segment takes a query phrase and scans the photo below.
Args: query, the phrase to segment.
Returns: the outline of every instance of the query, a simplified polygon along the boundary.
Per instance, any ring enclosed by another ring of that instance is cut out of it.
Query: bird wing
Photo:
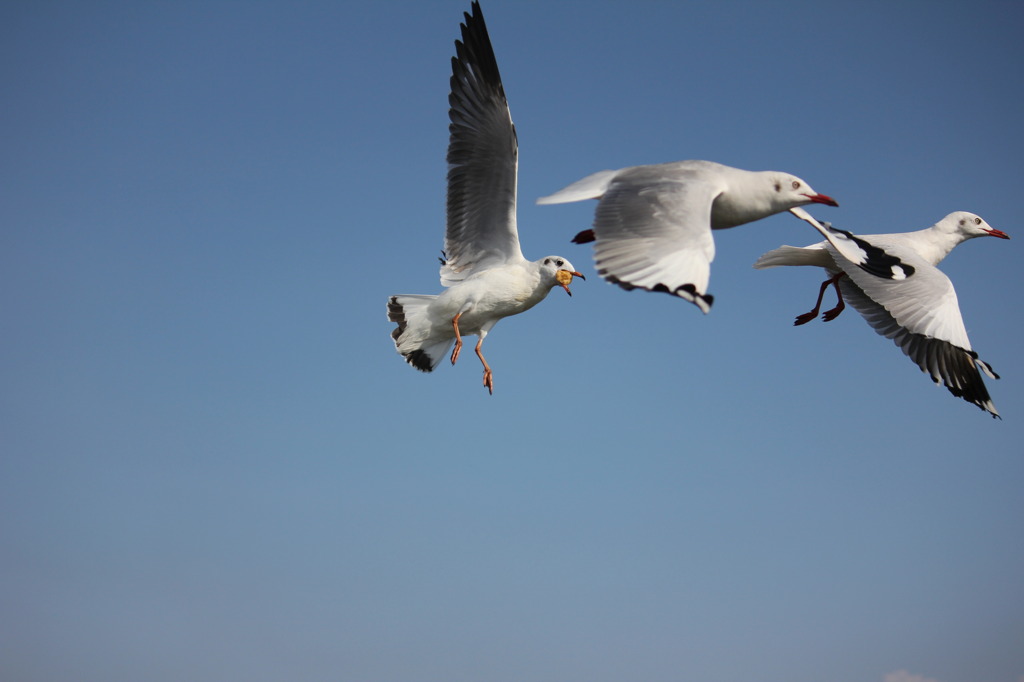
[[[802,208],[794,206],[789,212],[808,223],[824,236],[833,249],[841,253],[844,259],[871,274],[878,277],[901,280],[914,275],[914,268],[882,248],[850,232],[832,227],[830,223],[821,224]]]
[[[667,173],[656,168],[640,166],[624,170],[609,184],[596,209],[594,227],[595,250],[594,257],[598,272],[605,279],[626,289],[640,288],[674,294],[694,303],[707,313],[713,298],[705,294],[715,250],[710,224],[711,206],[724,187],[712,180],[687,172]]]
[[[451,92],[449,98],[450,137],[447,158],[449,166],[447,178],[447,222],[443,261],[440,272],[442,286],[450,286],[463,280],[475,272],[508,262],[523,259],[516,226],[517,138],[486,26],[478,3],[474,2],[461,27],[462,41],[456,41],[456,55],[452,60]]]
[[[886,279],[868,274],[843,257],[831,246],[827,247],[836,263],[847,275],[839,281],[843,296],[879,334],[891,339],[924,371],[937,383],[942,383],[954,396],[962,398],[998,416],[985,386],[979,370],[994,378],[999,378],[971,347],[962,318],[953,284],[946,275],[906,246],[889,242],[876,244],[915,269],[914,276],[901,280]]]

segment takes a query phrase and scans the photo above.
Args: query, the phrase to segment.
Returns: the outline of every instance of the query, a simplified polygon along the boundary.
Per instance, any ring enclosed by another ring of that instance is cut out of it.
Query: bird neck
[[[713,201],[711,209],[711,229],[725,229],[752,222],[787,209],[788,206],[777,206],[772,202],[774,191],[763,191],[756,186],[747,187],[741,192],[723,192]]]
[[[933,227],[910,233],[906,236],[913,238],[919,255],[932,265],[938,265],[954,248],[965,240],[969,239],[974,235],[966,235],[961,232],[950,232]]]

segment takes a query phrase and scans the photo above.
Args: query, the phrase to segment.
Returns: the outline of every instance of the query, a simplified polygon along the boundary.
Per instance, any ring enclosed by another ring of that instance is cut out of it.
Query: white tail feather
[[[782,266],[822,266],[822,255],[824,250],[819,248],[797,247],[784,245],[778,248],[761,255],[753,265],[754,269],[764,269]],[[825,252],[826,263],[831,260]]]
[[[566,203],[599,198],[604,194],[612,180],[620,171],[616,170],[604,170],[588,176],[572,184],[553,194],[538,199],[536,204],[553,204]]]
[[[428,372],[433,370],[447,354],[448,350],[454,341],[453,334],[436,334],[428,314],[429,304],[438,297],[432,295],[399,295],[388,298],[388,319],[399,326],[391,333],[397,350],[408,363],[420,371]]]

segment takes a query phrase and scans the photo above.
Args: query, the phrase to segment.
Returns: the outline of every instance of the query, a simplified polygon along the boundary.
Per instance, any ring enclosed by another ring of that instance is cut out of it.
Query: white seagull
[[[556,204],[599,198],[592,230],[581,231],[573,240],[576,244],[594,242],[594,259],[599,274],[606,280],[628,290],[636,288],[673,294],[693,303],[707,314],[714,298],[706,293],[715,247],[711,230],[730,228],[813,202],[837,207],[838,203],[830,197],[816,192],[803,180],[787,173],[772,171],[751,172],[708,161],[693,160],[653,165],[644,165],[595,173],[551,195],[537,200],[538,204]],[[852,260],[880,277],[897,276],[898,261],[881,252],[867,253],[842,235],[819,226],[818,230]]]
[[[478,2],[472,2],[472,15],[466,13],[461,29],[462,41],[455,40],[456,56],[452,60],[447,188],[447,223],[440,277],[446,290],[439,295],[392,295],[387,304],[388,320],[399,325],[391,334],[399,353],[416,369],[430,373],[441,361],[454,341],[450,359],[454,365],[461,351],[463,334],[478,335],[475,351],[484,367],[483,384],[493,394],[493,374],[480,349],[485,337],[501,318],[524,312],[543,300],[555,285],[570,293],[569,284],[574,276],[584,278],[565,257],[550,256],[530,263],[522,255],[516,226],[517,140],[490,40]]]
[[[953,395],[972,403],[998,417],[979,370],[995,380],[999,378],[971,347],[961,315],[953,283],[936,266],[959,244],[974,237],[987,236],[1010,239],[1005,233],[990,226],[979,216],[968,212],[953,212],[929,228],[912,232],[856,236],[859,242],[867,242],[901,259],[906,267],[912,267],[912,276],[902,279],[887,279],[866,275],[825,241],[805,247],[783,246],[762,255],[753,266],[759,270],[779,266],[815,266],[824,268],[829,276],[822,284],[813,311],[797,316],[795,324],[801,325],[817,317],[825,291],[832,285],[838,295],[838,305],[822,314],[824,321],[834,320],[849,302],[879,334],[892,339],[923,371],[928,372],[936,384],[943,383]],[[799,217],[816,222],[806,213]]]

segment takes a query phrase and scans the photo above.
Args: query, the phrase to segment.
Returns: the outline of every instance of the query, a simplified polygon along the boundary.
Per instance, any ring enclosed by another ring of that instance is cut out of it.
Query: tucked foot
[[[492,373],[490,369],[485,369],[483,376],[483,385],[489,390],[489,394],[493,395],[493,382]]]

